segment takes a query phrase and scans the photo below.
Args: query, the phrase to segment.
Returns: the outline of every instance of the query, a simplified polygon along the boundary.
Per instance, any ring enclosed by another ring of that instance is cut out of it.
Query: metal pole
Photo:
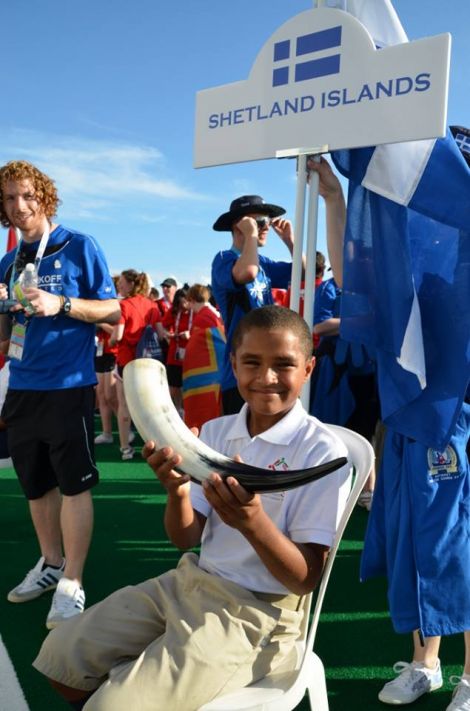
[[[311,331],[313,331],[315,290],[316,262],[317,231],[318,223],[319,174],[315,171],[309,171],[309,196],[308,207],[307,230],[306,266],[305,277],[304,300],[304,318],[309,326]],[[302,390],[301,398],[304,408],[308,411],[309,407],[310,393],[310,381],[307,381]],[[309,157],[318,162],[321,159],[319,155]]]
[[[307,179],[306,165],[308,157],[318,162],[320,162],[320,154],[329,152],[328,144],[310,148],[284,149],[276,152],[276,158],[287,158],[298,157],[297,194],[295,234],[291,283],[290,307],[298,312],[300,304],[300,289],[302,266],[302,255],[304,227],[305,199],[305,187]],[[313,332],[314,293],[315,289],[317,229],[318,215],[319,176],[316,171],[309,171],[310,182],[307,227],[307,241],[304,298],[304,318]],[[304,385],[301,395],[301,400],[304,407],[308,412],[310,393],[310,381]]]
[[[296,201],[295,224],[294,234],[295,238],[292,259],[291,289],[290,294],[290,308],[299,312],[300,302],[300,295],[302,272],[302,261],[305,208],[305,197],[307,177],[306,166],[306,154],[300,154],[297,160],[297,186]]]

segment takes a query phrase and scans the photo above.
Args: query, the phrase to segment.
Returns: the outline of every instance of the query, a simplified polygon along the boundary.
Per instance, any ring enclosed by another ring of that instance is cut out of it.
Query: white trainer
[[[120,448],[121,455],[121,459],[124,461],[128,461],[133,459],[134,455],[135,452],[133,447],[127,446],[129,447]]]
[[[109,444],[113,443],[113,435],[112,433],[108,433],[102,432],[102,433],[96,436],[94,440],[94,443],[99,445],[100,444]]]
[[[470,711],[470,682],[466,679],[461,678],[457,676],[451,676],[449,680],[451,684],[456,684],[452,697],[452,701],[447,707],[446,711]]]
[[[29,571],[23,581],[8,593],[7,597],[8,601],[15,603],[25,602],[34,599],[38,597],[47,591],[55,588],[62,577],[65,566],[65,559],[60,568],[50,566],[45,563],[45,558],[41,557],[35,567]]]
[[[385,684],[378,696],[379,700],[385,703],[393,705],[402,705],[411,703],[424,694],[439,688],[443,685],[440,663],[439,659],[434,670],[426,668],[422,663],[414,662],[410,663],[400,662],[395,663],[393,668],[394,672],[398,674],[397,678]]]
[[[56,590],[54,594],[51,606],[46,622],[46,628],[52,629],[62,622],[74,616],[83,612],[85,605],[85,594],[83,589],[77,581],[63,577],[59,582]]]

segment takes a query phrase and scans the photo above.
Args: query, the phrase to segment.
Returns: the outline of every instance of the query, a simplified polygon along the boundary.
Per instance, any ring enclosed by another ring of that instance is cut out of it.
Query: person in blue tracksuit
[[[382,461],[388,464],[380,470],[367,530],[361,568],[361,578],[366,579],[378,575],[387,575],[390,612],[396,632],[413,632],[414,653],[412,663],[398,662],[393,669],[400,674],[384,686],[378,696],[382,702],[395,705],[411,703],[420,696],[443,685],[438,654],[442,635],[464,632],[466,653],[464,668],[447,711],[467,711],[470,707],[470,467],[469,463],[470,403],[467,392],[467,401],[463,406],[452,437],[444,451],[438,451],[391,431],[387,433]]]

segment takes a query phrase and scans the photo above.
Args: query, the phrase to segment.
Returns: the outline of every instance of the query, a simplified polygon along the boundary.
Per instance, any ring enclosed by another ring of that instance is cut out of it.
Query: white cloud
[[[23,159],[31,161],[55,180],[62,200],[67,207],[61,209],[61,214],[67,213],[68,217],[90,217],[103,220],[114,220],[117,208],[121,208],[127,199],[135,207],[135,201],[140,200],[144,207],[147,200],[160,199],[179,201],[205,201],[210,198],[180,184],[175,180],[165,176],[163,155],[156,147],[108,140],[96,140],[71,136],[48,135],[33,131],[16,129],[3,132],[3,146],[8,146],[8,151],[0,149],[1,163],[14,159]]]

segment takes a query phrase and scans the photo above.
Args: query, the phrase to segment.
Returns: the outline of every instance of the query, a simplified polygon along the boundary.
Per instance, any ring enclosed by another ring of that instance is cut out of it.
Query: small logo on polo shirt
[[[444,451],[440,451],[430,448],[429,448],[427,453],[428,467],[428,472],[432,481],[437,481],[456,478],[455,475],[459,476],[457,455],[453,447],[449,445]]]
[[[276,471],[288,471],[289,467],[284,458],[285,457],[283,457],[278,459],[272,464],[268,465],[268,469]]]
[[[60,269],[62,265],[59,259],[56,259],[54,262],[54,268],[56,269]]]

